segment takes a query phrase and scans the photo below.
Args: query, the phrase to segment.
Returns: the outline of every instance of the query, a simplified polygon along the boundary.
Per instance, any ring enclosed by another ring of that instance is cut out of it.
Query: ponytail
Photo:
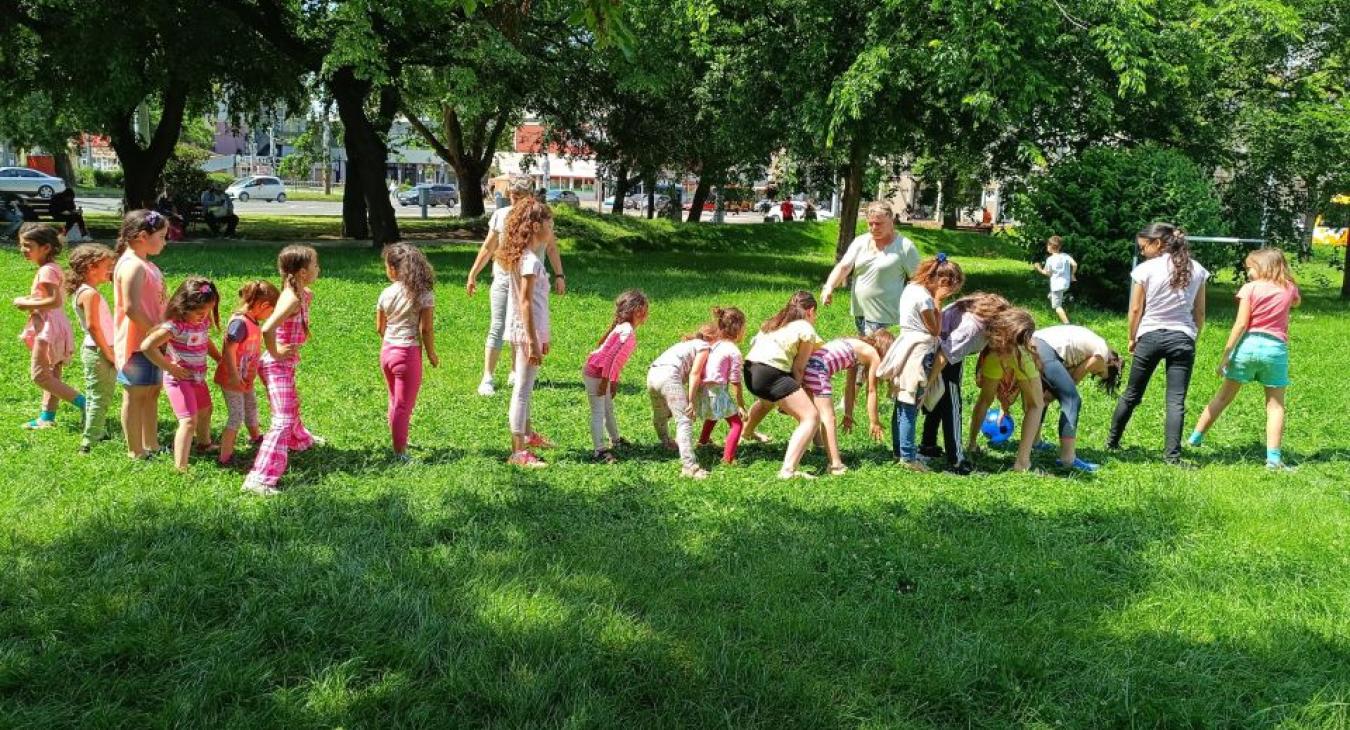
[[[1137,234],[1137,238],[1160,241],[1164,252],[1169,254],[1172,270],[1169,284],[1172,289],[1183,289],[1189,286],[1192,278],[1192,266],[1190,249],[1185,230],[1170,223],[1156,222],[1147,226]]]

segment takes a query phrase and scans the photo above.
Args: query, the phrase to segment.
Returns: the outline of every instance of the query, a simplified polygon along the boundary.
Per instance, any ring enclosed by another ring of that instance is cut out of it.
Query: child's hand
[[[692,400],[685,405],[683,409],[684,415],[692,420],[695,416],[695,408]]]
[[[601,378],[596,387],[596,397],[604,397],[608,392],[609,380]]]
[[[1225,356],[1216,368],[1217,375],[1221,378],[1225,378],[1227,369],[1229,364],[1229,359]]]
[[[287,359],[295,353],[295,349],[294,345],[284,344],[277,345],[275,355],[277,359]]]
[[[437,353],[433,351],[429,351],[427,354],[427,358],[430,365],[434,368],[439,368],[440,361]]]
[[[24,303],[27,297],[21,297],[23,296],[13,299],[13,304],[16,308],[21,310],[25,309]]]
[[[550,352],[551,347],[551,343],[547,342],[542,344],[541,352],[543,356],[547,356]]]
[[[881,424],[875,421],[872,421],[869,427],[869,431],[872,439],[878,442],[882,441],[884,437],[884,433]]]
[[[237,376],[227,376],[226,388],[237,391],[243,389],[242,379]]]
[[[852,415],[846,415],[841,419],[840,429],[846,433],[851,433],[854,426],[854,419]]]
[[[529,353],[528,362],[533,365],[537,365],[541,364],[542,358],[542,353],[538,342],[532,335],[526,339],[525,345],[528,353]]]
[[[1132,338],[1128,341],[1128,352],[1132,354],[1135,352],[1136,346],[1136,340]]]
[[[166,369],[175,379],[182,380],[186,380],[190,379],[192,375],[191,371],[180,365],[170,363]]]

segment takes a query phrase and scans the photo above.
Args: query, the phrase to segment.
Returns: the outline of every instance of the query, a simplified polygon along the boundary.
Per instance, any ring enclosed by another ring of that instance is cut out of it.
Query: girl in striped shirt
[[[873,439],[880,440],[883,434],[878,412],[877,371],[894,338],[886,329],[879,329],[866,338],[849,337],[832,340],[813,351],[806,364],[802,385],[812,397],[819,417],[830,461],[829,474],[838,476],[848,471],[840,458],[832,395],[832,377],[841,371],[852,372],[853,368],[861,365],[866,368],[867,396],[867,411],[870,425],[869,432]],[[857,391],[857,380],[852,377],[846,377],[844,413],[842,428],[845,432],[851,431],[854,423],[853,414]]]
[[[212,403],[206,379],[208,357],[218,362],[221,356],[210,336],[210,330],[219,320],[219,296],[217,287],[210,280],[200,277],[189,277],[177,289],[165,307],[165,321],[152,329],[141,344],[141,352],[156,366],[164,371],[163,385],[179,424],[173,441],[175,466],[181,472],[186,471],[195,433],[197,447],[205,452],[213,449],[210,430]]]
[[[595,460],[610,464],[617,460],[613,450],[626,443],[620,436],[613,402],[622,369],[636,347],[635,330],[646,321],[648,314],[648,301],[640,290],[627,290],[615,299],[615,315],[609,329],[588,357],[583,368],[583,376],[590,408],[590,424]],[[611,446],[605,447],[604,437],[607,429]]]

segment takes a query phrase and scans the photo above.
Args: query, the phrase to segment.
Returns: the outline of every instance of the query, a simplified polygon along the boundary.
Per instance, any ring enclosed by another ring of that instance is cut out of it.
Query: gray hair
[[[894,212],[890,203],[885,201],[874,201],[866,205],[864,212],[864,217],[868,219],[885,216],[885,217],[894,218]]]

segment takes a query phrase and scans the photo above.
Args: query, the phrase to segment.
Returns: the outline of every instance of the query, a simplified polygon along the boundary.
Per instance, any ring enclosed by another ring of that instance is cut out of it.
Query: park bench
[[[18,201],[25,214],[26,218],[30,217],[35,221],[47,220],[54,221],[58,220],[51,211],[51,200],[42,198],[19,195]],[[77,206],[73,212],[82,215],[82,208]],[[64,223],[64,218],[60,219]]]

